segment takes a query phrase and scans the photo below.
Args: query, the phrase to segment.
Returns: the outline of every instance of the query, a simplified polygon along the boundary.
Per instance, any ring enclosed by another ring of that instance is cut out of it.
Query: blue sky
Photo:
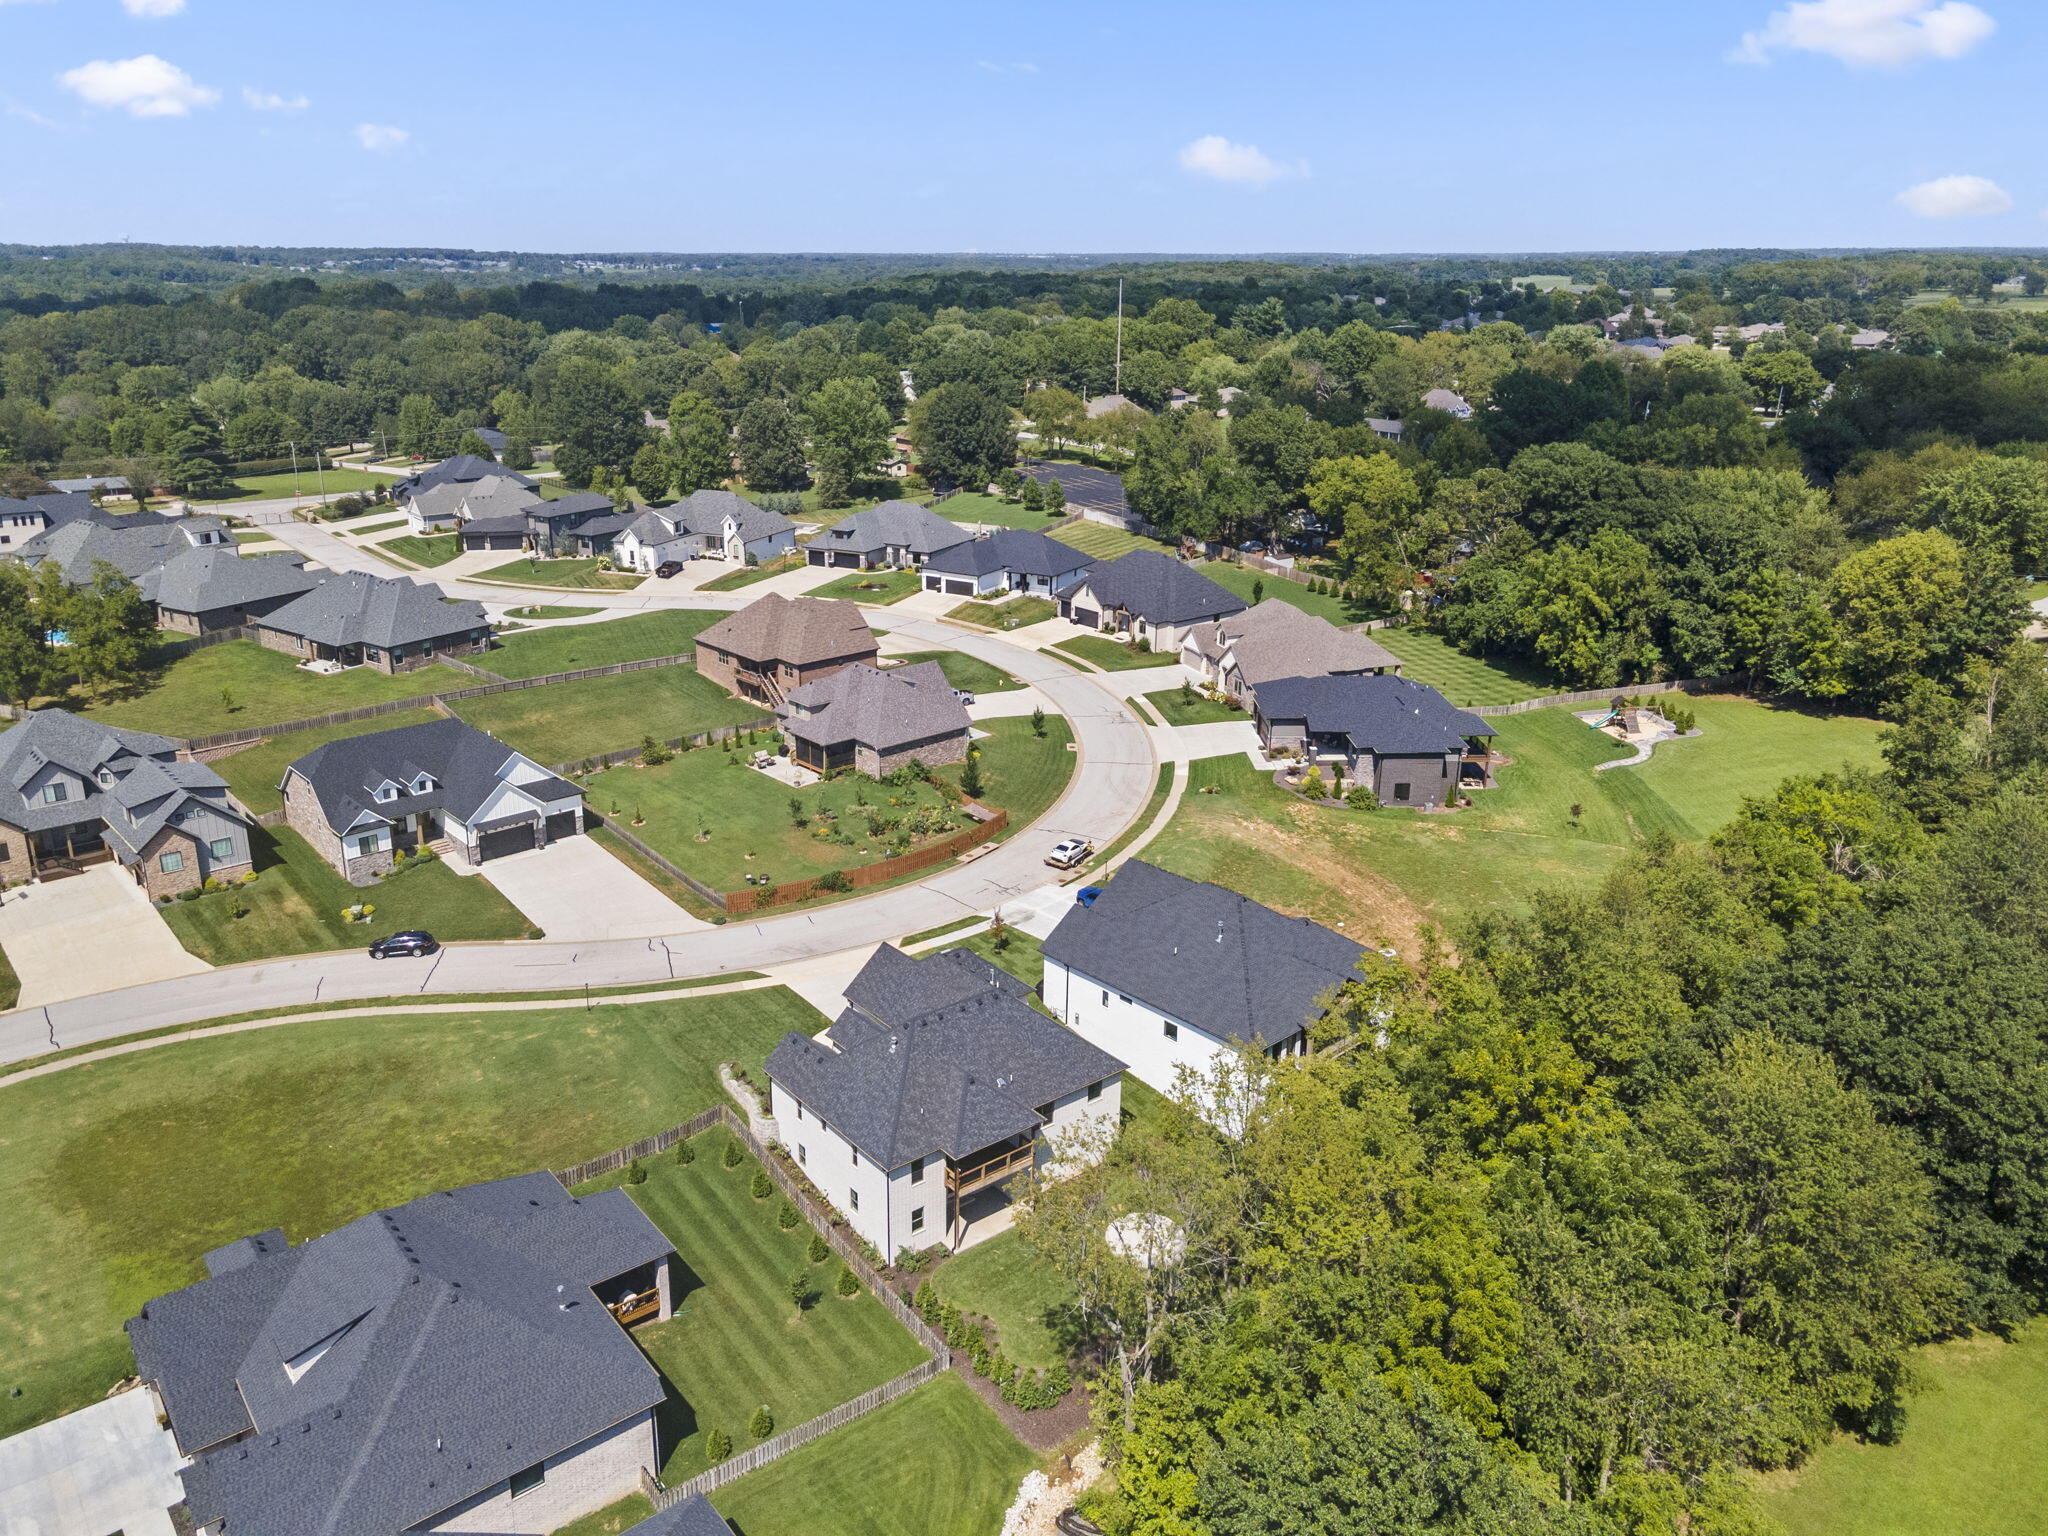
[[[362,0],[340,7],[246,0],[0,0],[0,241],[133,240],[583,250],[1488,251],[1788,245],[2048,244],[2048,163],[2041,158],[2048,7],[2031,0],[1751,0],[1410,3],[977,3],[709,5],[658,1]]]

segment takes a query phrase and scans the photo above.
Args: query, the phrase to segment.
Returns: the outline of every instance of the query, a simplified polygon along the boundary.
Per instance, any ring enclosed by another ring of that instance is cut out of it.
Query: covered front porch
[[[945,1170],[947,1194],[946,1245],[959,1251],[1009,1228],[1014,1217],[1011,1181],[1035,1168],[1040,1142],[1035,1131],[1011,1137],[959,1160],[948,1158]]]

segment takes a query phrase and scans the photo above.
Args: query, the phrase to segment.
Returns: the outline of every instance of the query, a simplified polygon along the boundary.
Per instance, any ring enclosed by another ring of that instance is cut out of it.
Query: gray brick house
[[[1388,674],[1282,678],[1261,684],[1256,695],[1255,724],[1267,749],[1288,748],[1327,770],[1340,765],[1348,778],[1370,786],[1382,805],[1440,806],[1450,804],[1463,788],[1490,786],[1490,754],[1486,743],[1495,733],[1483,718],[1453,707],[1438,691],[1418,682]]]
[[[620,1189],[572,1198],[550,1174],[534,1173],[426,1195],[292,1247],[277,1228],[206,1253],[207,1279],[151,1300],[127,1326],[138,1369],[190,1466],[182,1471],[188,1527],[204,1536],[374,1536],[436,1531],[541,1536],[638,1490],[641,1469],[660,1466],[654,1409],[664,1400],[664,1381],[625,1331],[630,1323],[672,1315],[674,1247]]]
[[[936,661],[885,670],[858,663],[792,691],[778,708],[794,761],[821,774],[847,768],[878,778],[913,760],[933,767],[963,761],[968,749],[969,716]]]
[[[159,627],[197,635],[246,625],[317,588],[329,573],[306,570],[302,556],[280,554],[242,557],[233,544],[187,548],[142,574],[135,583],[142,597],[156,605]]]
[[[439,656],[475,654],[488,648],[493,632],[483,606],[475,602],[446,600],[437,584],[338,571],[304,594],[255,620],[260,644],[305,661],[331,662],[343,667],[367,665],[390,674],[432,664]]]

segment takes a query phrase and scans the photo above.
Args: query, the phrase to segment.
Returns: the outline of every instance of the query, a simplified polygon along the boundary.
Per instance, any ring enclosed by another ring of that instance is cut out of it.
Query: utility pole
[[[298,470],[295,440],[290,440],[289,445],[291,450],[293,465],[293,481],[294,485],[293,494],[295,499],[300,493],[299,489]]]
[[[1118,288],[1118,298],[1113,393],[1121,394],[1121,344],[1123,328],[1123,312],[1124,306],[1123,293],[1124,283],[1120,277]]]

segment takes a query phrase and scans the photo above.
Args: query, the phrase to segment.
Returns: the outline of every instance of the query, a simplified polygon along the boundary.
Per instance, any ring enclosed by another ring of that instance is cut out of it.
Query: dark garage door
[[[1074,606],[1072,610],[1072,619],[1075,624],[1091,629],[1099,628],[1099,613],[1095,610]]]
[[[482,834],[478,843],[480,860],[486,860],[528,850],[535,846],[535,823],[529,822],[520,825]]]
[[[546,835],[550,841],[577,833],[577,817],[574,811],[551,814],[546,821]]]
[[[955,595],[972,596],[974,592],[974,583],[970,580],[947,580],[944,584],[944,589],[947,594]]]

